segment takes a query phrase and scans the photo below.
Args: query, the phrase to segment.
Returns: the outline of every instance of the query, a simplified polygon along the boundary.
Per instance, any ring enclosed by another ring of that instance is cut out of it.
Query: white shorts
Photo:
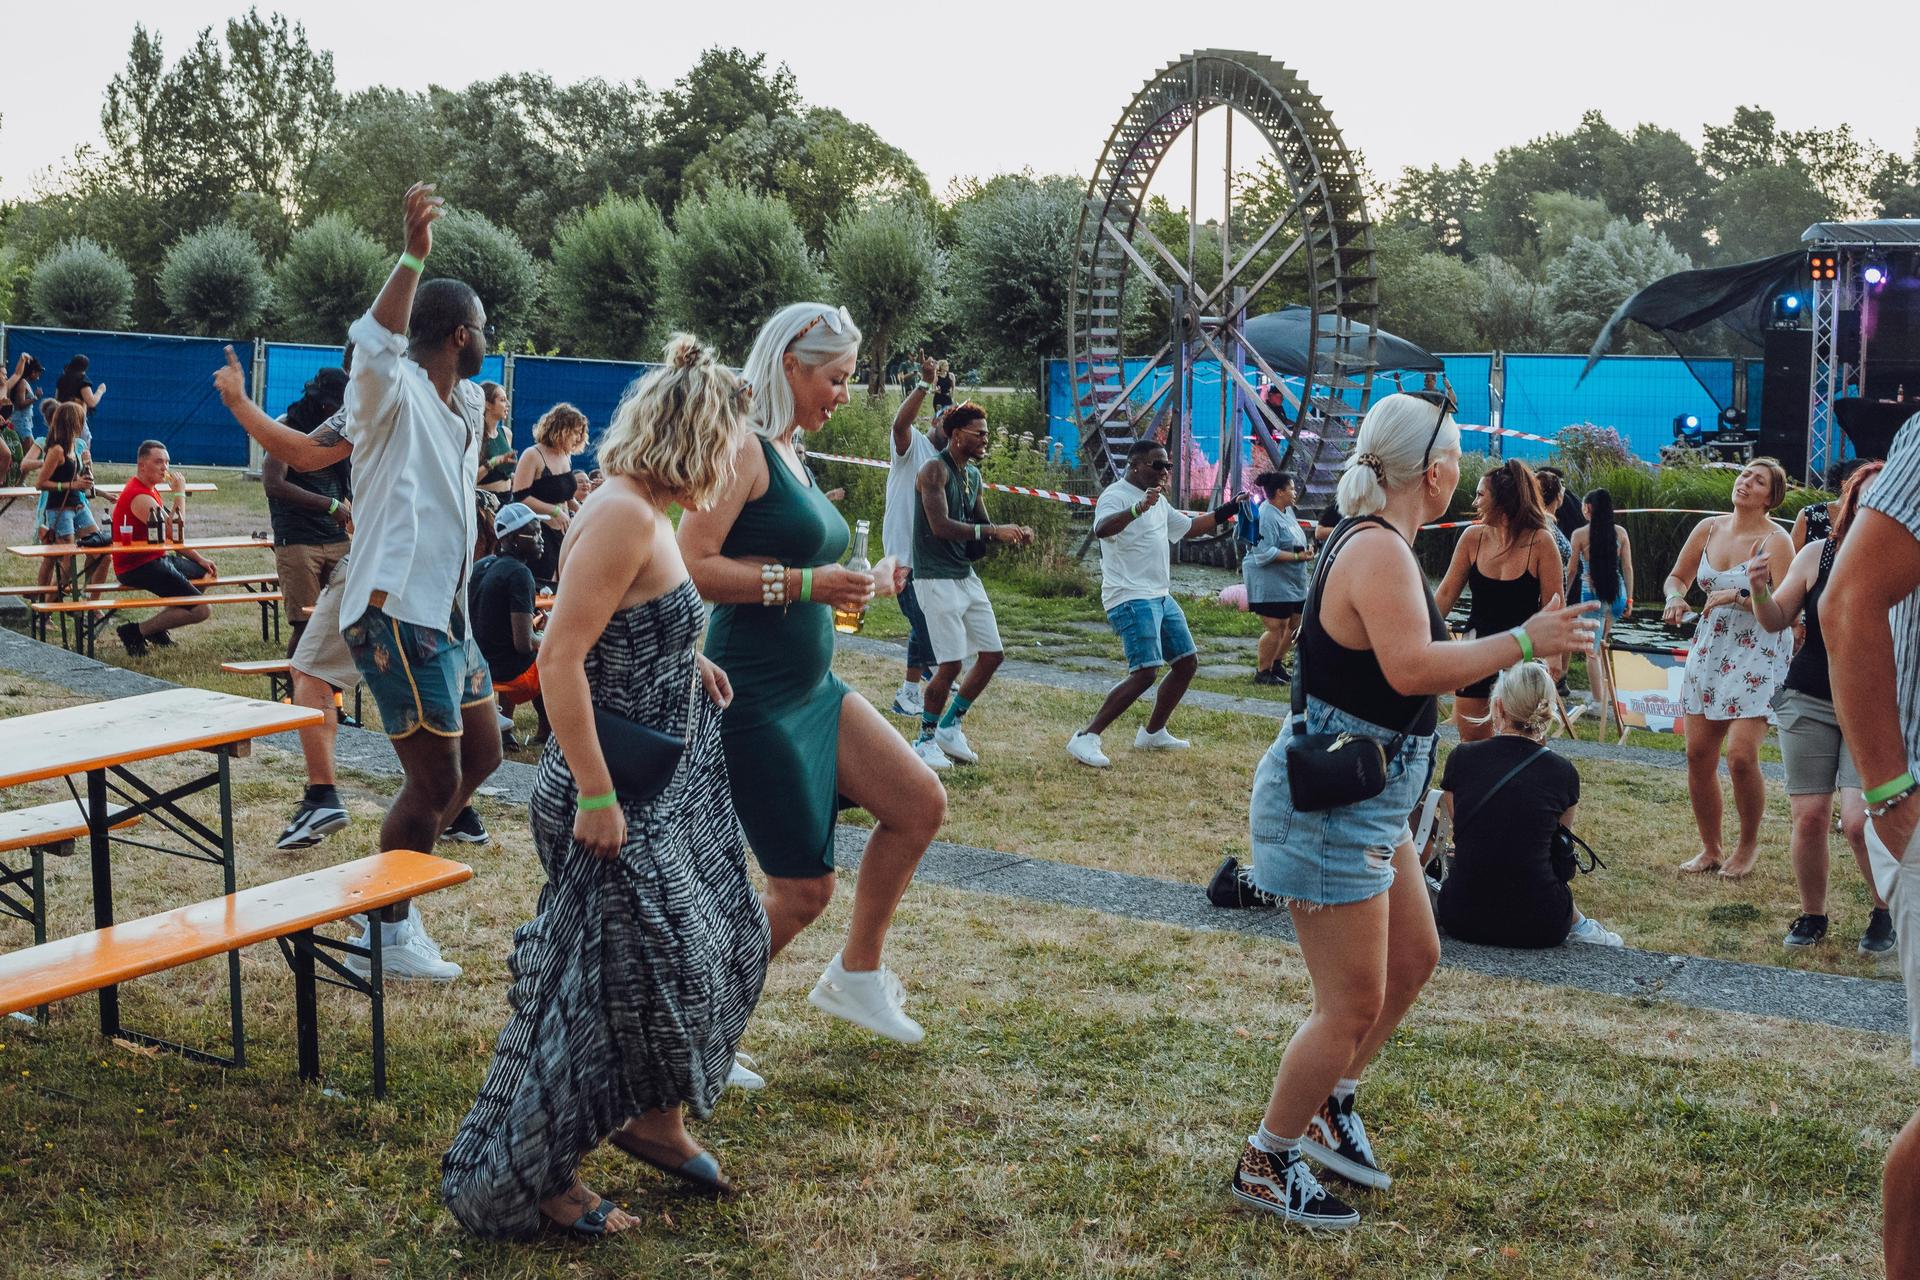
[[[913,584],[917,600],[925,617],[927,633],[937,663],[960,662],[981,652],[1001,652],[1002,644],[993,610],[978,574],[970,574],[965,579],[939,579],[915,577]]]
[[[1869,819],[1866,837],[1876,887],[1888,901],[1896,933],[1896,946],[1909,1009],[1913,1064],[1920,1067],[1920,832],[1917,832],[1897,864]]]
[[[342,560],[316,598],[312,613],[290,660],[292,670],[321,679],[336,690],[345,690],[359,686],[362,677],[341,631],[339,619],[339,604],[344,593],[346,561]]]

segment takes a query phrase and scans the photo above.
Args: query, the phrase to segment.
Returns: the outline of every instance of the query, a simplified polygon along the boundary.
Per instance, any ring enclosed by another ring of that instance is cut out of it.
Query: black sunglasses
[[[1164,461],[1152,462],[1148,464],[1149,469],[1158,472],[1171,471],[1171,465],[1170,461]]]
[[[1435,424],[1423,453],[1423,460],[1420,470],[1423,475],[1430,464],[1431,451],[1443,426],[1446,415],[1457,411],[1457,400],[1450,389],[1425,389],[1404,393],[1424,402],[1436,405],[1438,409]]]

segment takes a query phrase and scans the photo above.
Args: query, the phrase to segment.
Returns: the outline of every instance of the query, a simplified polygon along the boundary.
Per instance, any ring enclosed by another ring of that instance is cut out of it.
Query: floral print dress
[[[1792,653],[1792,632],[1771,633],[1761,627],[1751,612],[1727,605],[1704,616],[1697,627],[1685,669],[1683,699],[1685,712],[1716,720],[1771,717],[1771,704],[1778,687],[1783,683]],[[1697,584],[1708,593],[1744,587],[1747,583],[1746,561],[1725,570],[1716,570],[1703,558]]]

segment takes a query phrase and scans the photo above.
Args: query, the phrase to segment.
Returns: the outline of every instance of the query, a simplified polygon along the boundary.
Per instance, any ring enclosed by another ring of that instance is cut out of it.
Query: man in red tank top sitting
[[[149,542],[149,523],[161,509],[160,491],[169,476],[170,459],[166,444],[150,439],[139,446],[134,476],[127,482],[110,515],[114,545],[138,546]],[[214,578],[214,565],[194,550],[175,553],[147,551],[112,554],[114,573],[121,584],[164,598],[196,596],[202,593],[194,581]],[[139,622],[129,622],[117,627],[117,634],[131,657],[146,656],[150,645],[171,645],[168,631],[207,620],[211,615],[207,605],[170,606]]]

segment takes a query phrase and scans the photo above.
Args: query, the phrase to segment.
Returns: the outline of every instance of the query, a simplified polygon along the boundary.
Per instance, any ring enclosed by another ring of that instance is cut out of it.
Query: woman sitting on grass
[[[1619,947],[1621,938],[1577,910],[1568,885],[1554,870],[1551,851],[1558,828],[1572,826],[1579,797],[1579,776],[1574,764],[1543,746],[1558,706],[1552,677],[1544,664],[1527,661],[1499,674],[1492,697],[1491,720],[1497,731],[1492,739],[1462,744],[1447,759],[1442,776],[1443,805],[1453,817],[1455,856],[1441,889],[1436,914],[1440,927],[1460,941],[1514,948],[1547,948],[1571,941]]]

